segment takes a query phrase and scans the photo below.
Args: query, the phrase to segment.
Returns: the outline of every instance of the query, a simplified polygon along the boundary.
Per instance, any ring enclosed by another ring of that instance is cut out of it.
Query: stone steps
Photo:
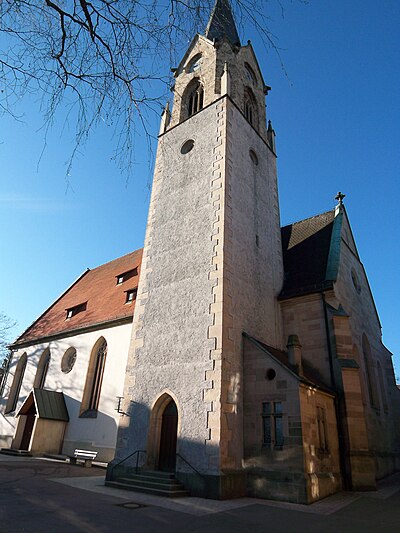
[[[112,481],[106,481],[106,485],[111,487],[149,494],[172,498],[189,496],[189,492],[185,490],[182,484],[175,478],[174,474],[159,472],[145,471],[137,474],[133,474],[128,477],[120,477]]]
[[[1,448],[0,451],[0,453],[13,456],[26,457],[32,457],[32,454],[26,450],[22,450],[9,448]]]

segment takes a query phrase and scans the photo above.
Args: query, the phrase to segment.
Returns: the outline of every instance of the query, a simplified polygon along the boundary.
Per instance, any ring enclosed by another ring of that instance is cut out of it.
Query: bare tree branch
[[[67,164],[67,174],[71,169],[71,165],[91,132],[102,122],[113,127],[116,141],[114,157],[122,168],[128,169],[134,158],[134,137],[139,128],[148,133],[149,118],[153,112],[159,114],[166,100],[171,82],[170,75],[162,76],[159,72],[168,72],[165,65],[166,57],[172,67],[196,32],[203,33],[215,0],[1,0],[0,5],[0,35],[2,39],[0,54],[0,111],[14,113],[15,105],[27,94],[39,94],[46,132],[51,125],[59,109],[69,109],[69,116],[75,116],[75,146]],[[265,8],[266,0],[232,0],[231,4],[239,21],[250,22],[262,38],[265,44],[279,53],[275,39],[270,30]],[[278,2],[283,7],[283,3],[292,0],[269,0]]]

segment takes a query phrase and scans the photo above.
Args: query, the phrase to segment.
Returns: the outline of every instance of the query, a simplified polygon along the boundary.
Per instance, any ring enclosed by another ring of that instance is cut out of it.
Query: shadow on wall
[[[73,455],[75,449],[86,449],[98,452],[97,460],[103,462],[107,462],[111,461],[115,453],[115,445],[117,437],[117,423],[114,418],[100,411],[99,410],[90,417],[80,417],[81,402],[64,393],[65,400],[70,419],[65,432],[62,453],[66,455]]]
[[[118,434],[116,458],[109,464],[107,472],[107,481],[116,480],[121,477],[127,477],[140,471],[150,470],[159,470],[174,473],[192,495],[217,499],[240,497],[245,495],[245,476],[244,471],[228,472],[221,472],[220,467],[221,447],[212,444],[204,438],[196,440],[181,437],[185,432],[185,422],[184,418],[178,421],[169,434],[170,422],[165,419],[169,417],[171,403],[173,399],[169,396],[163,404],[162,409],[157,410],[157,401],[151,413],[147,405],[131,402],[128,412],[128,416],[122,418]],[[199,435],[206,434],[206,429],[197,431]]]

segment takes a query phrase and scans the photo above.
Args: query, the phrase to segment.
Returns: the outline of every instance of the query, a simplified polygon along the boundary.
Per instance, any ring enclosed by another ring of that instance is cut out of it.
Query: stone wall
[[[400,393],[396,386],[395,381],[391,355],[382,343],[380,322],[366,274],[358,255],[346,213],[343,213],[341,254],[338,277],[335,286],[335,293],[336,299],[331,301],[335,306],[340,302],[349,318],[349,333],[351,340],[348,349],[353,351],[353,355],[360,367],[360,377],[362,401],[365,417],[366,428],[369,441],[369,448],[375,459],[376,477],[378,479],[392,472],[400,466],[398,462],[400,457],[400,426],[393,421],[400,415]],[[371,365],[367,370],[367,359],[364,353],[365,349],[365,341],[363,337],[368,339],[371,355]],[[368,383],[368,379],[372,381],[372,386],[376,391],[377,399],[372,403]]]
[[[300,403],[303,438],[305,469],[307,488],[307,504],[341,490],[341,481],[339,447],[336,416],[333,396],[302,384],[300,388]],[[317,408],[322,408],[324,413],[327,444],[322,450],[319,436],[317,418]]]

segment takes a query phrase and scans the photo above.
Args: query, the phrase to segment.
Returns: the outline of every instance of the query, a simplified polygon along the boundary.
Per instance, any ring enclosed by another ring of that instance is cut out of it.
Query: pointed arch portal
[[[176,464],[176,453],[177,435],[178,413],[176,403],[171,399],[171,400],[165,409],[162,416],[160,442],[158,466],[159,470],[168,471],[174,471]]]
[[[150,424],[148,444],[148,467],[164,471],[171,472],[175,471],[176,461],[178,422],[179,418],[177,405],[173,398],[165,392],[156,402],[152,410]]]

